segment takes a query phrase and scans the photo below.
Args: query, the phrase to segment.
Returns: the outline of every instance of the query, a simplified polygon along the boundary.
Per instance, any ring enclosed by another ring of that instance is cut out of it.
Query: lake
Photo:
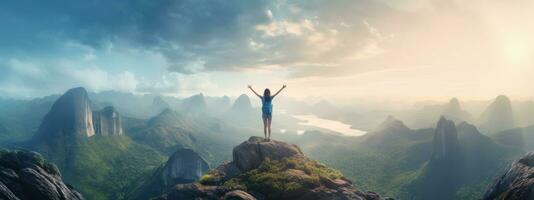
[[[298,119],[303,121],[298,123],[301,125],[312,126],[320,128],[325,129],[342,134],[348,136],[360,136],[366,134],[366,132],[361,130],[351,128],[351,125],[338,121],[321,118],[317,116],[313,115],[294,115],[292,116]],[[301,134],[305,131],[299,131],[300,135]]]

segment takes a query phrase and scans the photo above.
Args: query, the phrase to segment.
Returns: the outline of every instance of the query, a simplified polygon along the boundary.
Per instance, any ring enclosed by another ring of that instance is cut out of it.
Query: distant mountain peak
[[[482,114],[479,121],[480,126],[484,131],[491,132],[497,132],[508,129],[511,129],[515,127],[514,116],[512,107],[511,102],[509,98],[503,95],[499,95],[486,109]]]
[[[461,108],[459,100],[455,97],[453,98],[452,98],[446,106],[446,111],[447,109],[450,110],[461,110]]]
[[[169,126],[174,126],[183,125],[185,118],[184,116],[176,111],[169,108],[167,108],[157,115],[148,120],[148,125],[151,126],[156,126],[160,125]]]
[[[249,96],[245,94],[241,94],[234,102],[232,109],[248,109],[252,108],[251,102]]]
[[[508,104],[512,102],[510,100],[507,96],[503,95],[500,95],[496,97],[495,102],[500,102]]]
[[[409,129],[403,122],[397,119],[393,116],[392,115],[388,115],[386,119],[376,128],[376,131],[380,130],[393,129]]]
[[[207,106],[207,104],[204,96],[203,93],[198,93],[200,94],[193,95],[188,98],[184,100],[183,105],[183,109],[189,111],[201,112],[206,110]]]

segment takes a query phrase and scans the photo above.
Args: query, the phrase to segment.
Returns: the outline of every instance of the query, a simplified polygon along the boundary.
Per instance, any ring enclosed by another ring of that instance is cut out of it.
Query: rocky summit
[[[353,187],[351,181],[347,179],[338,171],[325,166],[304,156],[302,152],[298,146],[275,140],[267,141],[259,137],[252,137],[233,149],[233,160],[220,166],[204,175],[198,183],[178,184],[166,194],[155,199],[164,200],[193,199],[208,200],[229,199],[252,200],[258,199],[273,200],[282,200],[286,199],[297,200],[313,199],[318,200],[344,199],[373,200],[385,199],[372,192],[363,192]]]
[[[495,182],[486,192],[483,199],[486,200],[530,200],[534,199],[534,152],[532,152],[518,160],[513,163],[508,171],[499,178]]]
[[[246,171],[257,168],[262,162],[268,159],[271,160],[280,160],[287,157],[296,156],[303,156],[303,154],[299,147],[295,145],[273,140],[265,143],[265,139],[260,137],[251,137],[249,140],[235,147],[233,151],[233,160],[236,167],[243,171]]]
[[[5,200],[83,200],[84,198],[70,186],[64,183],[56,166],[45,161],[41,155],[34,152],[18,150],[12,151],[0,149],[0,199]]]

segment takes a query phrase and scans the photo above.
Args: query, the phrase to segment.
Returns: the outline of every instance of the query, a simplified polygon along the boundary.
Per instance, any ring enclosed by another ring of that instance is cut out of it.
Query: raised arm
[[[260,95],[254,90],[253,89],[249,84],[248,87],[254,94],[255,94],[260,98],[262,98],[262,96]]]
[[[279,94],[282,90],[286,88],[286,85],[283,85],[282,88],[281,88],[272,96],[273,98]]]

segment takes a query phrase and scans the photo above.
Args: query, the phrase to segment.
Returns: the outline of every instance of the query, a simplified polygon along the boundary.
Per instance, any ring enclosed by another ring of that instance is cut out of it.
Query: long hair
[[[272,97],[271,96],[270,90],[267,88],[264,90],[263,97],[265,101],[270,101]]]

